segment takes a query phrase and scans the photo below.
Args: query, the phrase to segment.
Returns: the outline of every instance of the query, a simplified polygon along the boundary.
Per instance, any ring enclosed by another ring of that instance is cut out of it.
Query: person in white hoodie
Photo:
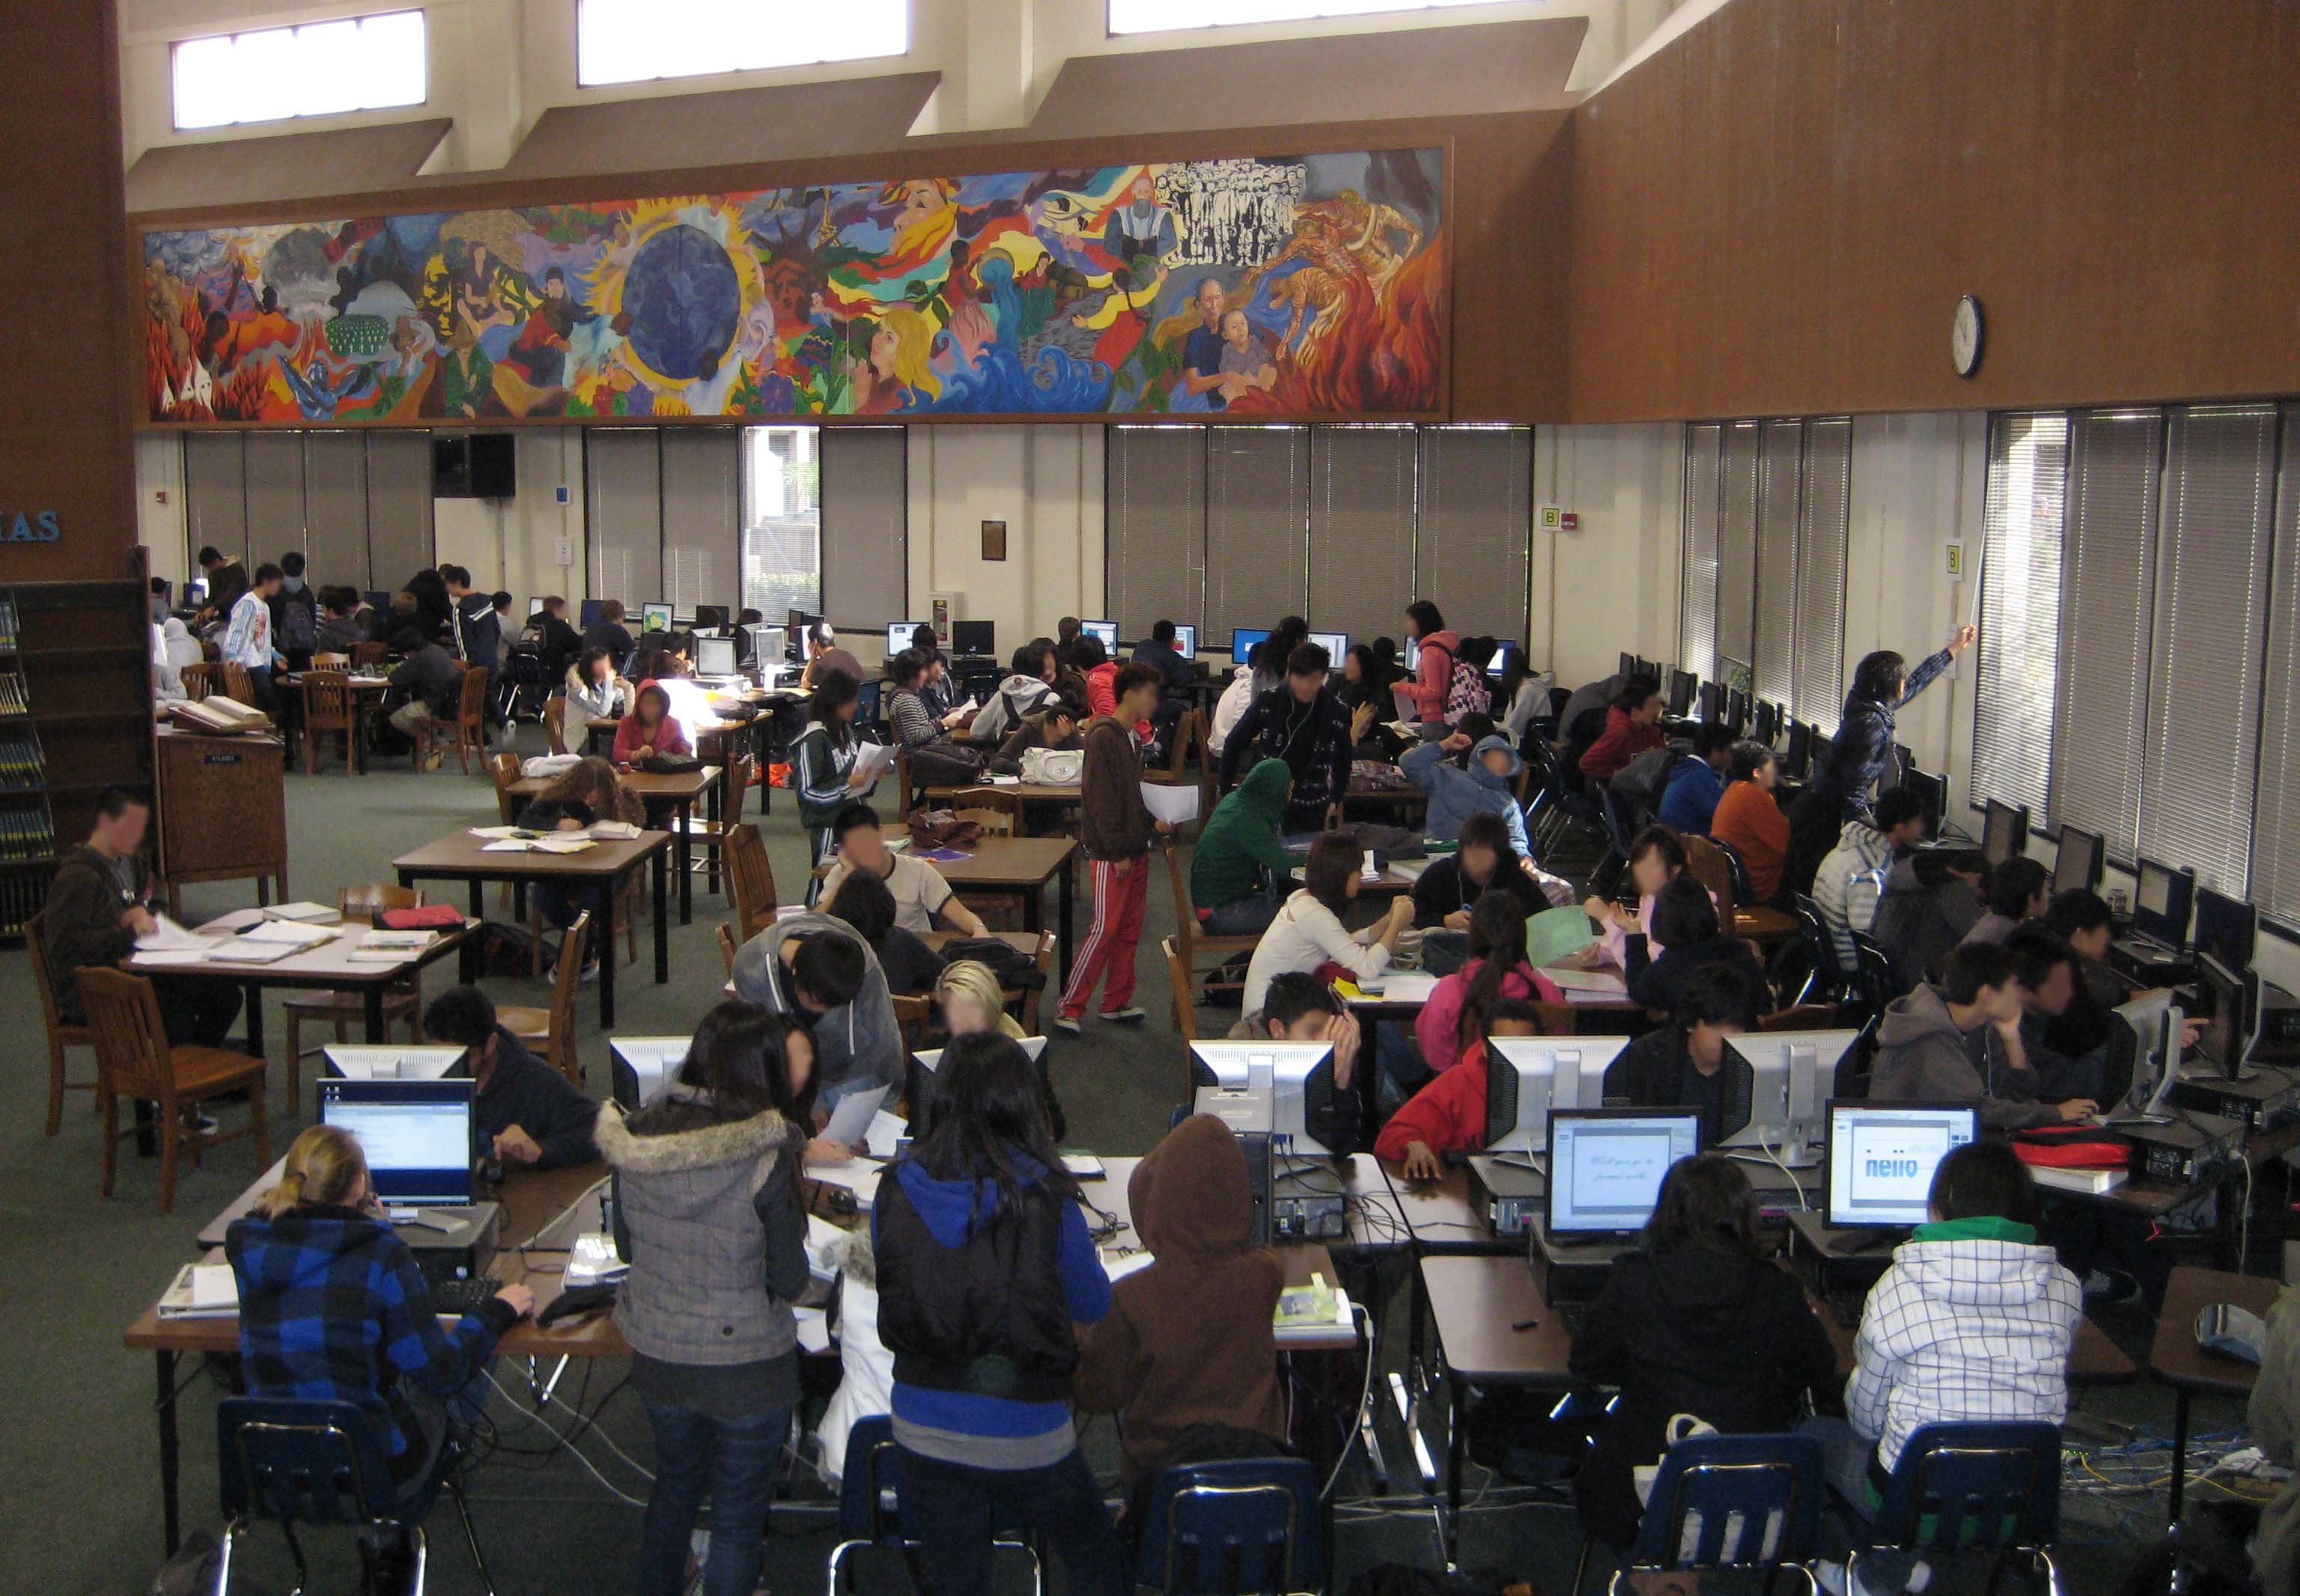
[[[1924,820],[1923,801],[1911,789],[1896,787],[1879,795],[1873,807],[1872,819],[1856,816],[1845,822],[1837,847],[1823,858],[1817,870],[1812,889],[1813,903],[1832,939],[1841,967],[1849,971],[1857,966],[1857,951],[1852,935],[1871,931],[1883,892],[1886,875],[1904,850],[1913,848],[1922,838]]]
[[[2033,1178],[2008,1143],[1991,1138],[1956,1147],[1937,1166],[1928,1199],[1929,1219],[1900,1248],[1866,1300],[1845,1401],[1846,1418],[1808,1421],[1823,1445],[1831,1485],[1864,1521],[1871,1517],[1912,1434],[1928,1423],[2062,1423],[2068,1408],[2067,1364],[2082,1312],[2082,1287],[2037,1234],[2038,1198]],[[1930,1572],[1904,1552],[1856,1558],[1850,1572],[1824,1565],[1821,1584],[1833,1592],[1871,1596],[1922,1589]]]

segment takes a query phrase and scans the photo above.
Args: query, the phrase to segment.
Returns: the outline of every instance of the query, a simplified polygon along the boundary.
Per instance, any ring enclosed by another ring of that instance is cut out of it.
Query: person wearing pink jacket
[[[1481,897],[1471,911],[1470,932],[1471,956],[1461,968],[1439,980],[1415,1021],[1415,1035],[1429,1069],[1441,1072],[1455,1065],[1468,1043],[1481,1037],[1497,1004],[1506,1000],[1561,1003],[1566,1001],[1560,987],[1529,964],[1525,916],[1516,899],[1508,894],[1490,894]]]
[[[1441,612],[1434,603],[1423,599],[1407,608],[1407,637],[1420,646],[1415,673],[1403,683],[1415,708],[1415,720],[1424,722],[1445,720],[1454,663],[1460,648],[1458,634],[1446,628]]]

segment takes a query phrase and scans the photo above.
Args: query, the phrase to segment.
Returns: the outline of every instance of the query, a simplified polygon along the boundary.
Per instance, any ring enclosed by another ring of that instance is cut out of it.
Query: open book
[[[362,934],[348,953],[350,959],[363,961],[396,962],[419,955],[436,940],[436,934],[428,930],[395,930],[388,929],[370,929]]]
[[[217,735],[238,735],[271,729],[272,722],[263,711],[216,694],[203,701],[172,701],[169,707],[171,721],[185,729]]]

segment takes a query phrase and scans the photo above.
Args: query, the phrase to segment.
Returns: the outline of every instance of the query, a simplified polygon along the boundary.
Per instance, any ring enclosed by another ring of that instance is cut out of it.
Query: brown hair
[[[1346,913],[1349,883],[1362,869],[1362,849],[1353,833],[1329,831],[1320,833],[1311,844],[1304,873],[1304,890],[1339,918]]]
[[[266,1217],[275,1218],[302,1205],[348,1206],[367,1172],[367,1164],[357,1140],[347,1131],[338,1126],[314,1125],[301,1132],[288,1151],[281,1182],[258,1199],[258,1207]]]
[[[571,801],[588,804],[599,819],[617,819],[637,824],[643,817],[643,806],[623,787],[611,761],[599,756],[585,756],[555,777],[539,796],[541,802],[565,803]]]

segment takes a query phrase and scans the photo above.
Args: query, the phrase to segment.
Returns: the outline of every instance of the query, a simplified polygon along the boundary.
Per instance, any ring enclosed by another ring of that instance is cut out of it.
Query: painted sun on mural
[[[145,232],[146,374],[152,420],[291,425],[508,418],[719,418],[965,414],[1057,415],[1230,411],[1279,415],[1432,413],[1442,405],[1442,151],[1418,149],[1128,166],[216,229]]]

